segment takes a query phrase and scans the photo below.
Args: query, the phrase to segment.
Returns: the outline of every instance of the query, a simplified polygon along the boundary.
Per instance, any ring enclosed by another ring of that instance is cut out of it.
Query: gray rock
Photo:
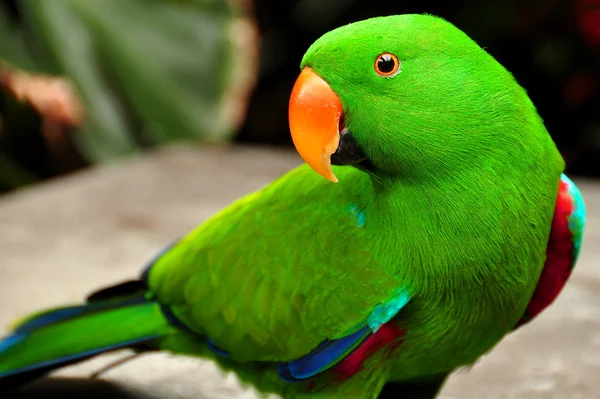
[[[17,192],[0,198],[0,326],[6,326],[16,318],[49,305],[79,301],[92,289],[137,275],[142,266],[159,249],[186,232],[235,199],[262,186],[301,162],[293,152],[244,148],[223,148],[199,149],[172,147],[155,153],[93,169]],[[588,205],[588,224],[582,257],[570,282],[554,305],[529,325],[509,336],[471,369],[457,372],[448,382],[440,398],[445,399],[513,398],[518,399],[585,399],[600,398],[598,383],[600,375],[600,270],[598,262],[600,248],[592,244],[600,240],[600,184],[584,180],[577,180]],[[240,387],[233,375],[220,373],[210,362],[164,354],[147,354],[108,372],[97,381],[86,379],[91,373],[128,352],[122,352],[99,357],[56,373],[53,379],[42,380],[12,398],[85,398],[148,399],[257,398],[252,388]]]

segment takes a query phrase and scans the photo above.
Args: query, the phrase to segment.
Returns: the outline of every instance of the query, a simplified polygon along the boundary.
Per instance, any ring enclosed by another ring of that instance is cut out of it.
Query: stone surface
[[[159,152],[83,172],[2,197],[0,203],[0,326],[5,326],[21,315],[49,305],[80,300],[91,289],[135,276],[143,265],[159,249],[190,229],[233,200],[264,185],[301,161],[291,152],[243,148],[198,150],[187,148],[171,148]],[[582,257],[568,286],[556,303],[533,323],[507,338],[470,370],[455,373],[440,396],[444,399],[520,398],[525,399],[585,399],[600,398],[600,285],[599,248],[594,245],[600,238],[600,184],[590,181],[576,180],[588,204],[589,222]],[[62,371],[52,379],[44,380],[15,395],[11,398],[82,398],[148,399],[257,398],[252,389],[240,387],[232,375],[224,375],[209,363],[200,360],[161,354],[144,355],[103,375],[99,381],[86,379],[91,373],[127,353],[123,352],[100,357]]]

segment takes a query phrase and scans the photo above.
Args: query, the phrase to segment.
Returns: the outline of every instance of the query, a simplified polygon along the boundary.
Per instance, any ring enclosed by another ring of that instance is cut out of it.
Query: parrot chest
[[[394,379],[404,380],[473,364],[479,357],[490,350],[509,332],[528,322],[553,302],[561,291],[575,264],[581,245],[585,220],[585,210],[581,195],[574,184],[563,175],[561,181],[555,207],[538,207],[539,216],[534,222],[527,222],[536,228],[524,229],[514,228],[510,241],[490,240],[478,241],[476,236],[451,243],[438,238],[437,245],[450,245],[435,255],[436,239],[429,236],[432,258],[423,257],[421,262],[429,264],[421,267],[428,272],[417,274],[411,285],[421,288],[403,310],[403,314],[395,320],[405,331],[402,347],[397,349],[393,372]],[[476,246],[483,247],[485,251],[477,251]],[[412,254],[424,250],[413,249]]]
[[[406,380],[444,372],[472,364],[501,340],[516,324],[523,314],[535,287],[544,264],[545,254],[545,231],[518,229],[509,242],[503,241],[501,229],[487,228],[481,234],[456,233],[462,226],[450,225],[436,230],[443,233],[437,236],[435,230],[421,232],[419,240],[407,241],[394,237],[396,245],[390,244],[390,253],[402,254],[399,258],[411,259],[410,266],[405,261],[395,272],[411,291],[411,299],[392,322],[404,332],[401,345],[394,349],[392,373],[394,380]],[[529,247],[524,247],[521,242],[534,243]]]

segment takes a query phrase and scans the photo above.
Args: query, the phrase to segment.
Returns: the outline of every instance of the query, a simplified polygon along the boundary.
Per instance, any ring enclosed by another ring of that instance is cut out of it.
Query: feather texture
[[[105,352],[137,345],[154,340],[170,331],[170,326],[163,316],[159,305],[141,296],[135,296],[118,301],[108,301],[85,305],[55,309],[34,315],[14,327],[12,334],[0,341],[0,386],[10,385],[12,379],[18,380],[29,374],[37,375]]]
[[[366,339],[373,333],[367,325],[359,330],[345,337],[335,340],[323,342],[309,354],[297,360],[292,361],[279,364],[278,368],[280,376],[284,381],[291,382],[305,380],[313,377],[334,366],[345,358]]]

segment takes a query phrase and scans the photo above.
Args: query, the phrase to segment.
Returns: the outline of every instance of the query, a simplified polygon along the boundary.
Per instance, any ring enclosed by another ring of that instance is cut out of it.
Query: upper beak
[[[333,182],[339,182],[331,169],[331,155],[337,150],[340,140],[340,122],[343,112],[341,101],[329,85],[310,68],[304,67],[293,88],[289,105],[289,121],[292,138],[298,153],[309,166],[324,177]]]

